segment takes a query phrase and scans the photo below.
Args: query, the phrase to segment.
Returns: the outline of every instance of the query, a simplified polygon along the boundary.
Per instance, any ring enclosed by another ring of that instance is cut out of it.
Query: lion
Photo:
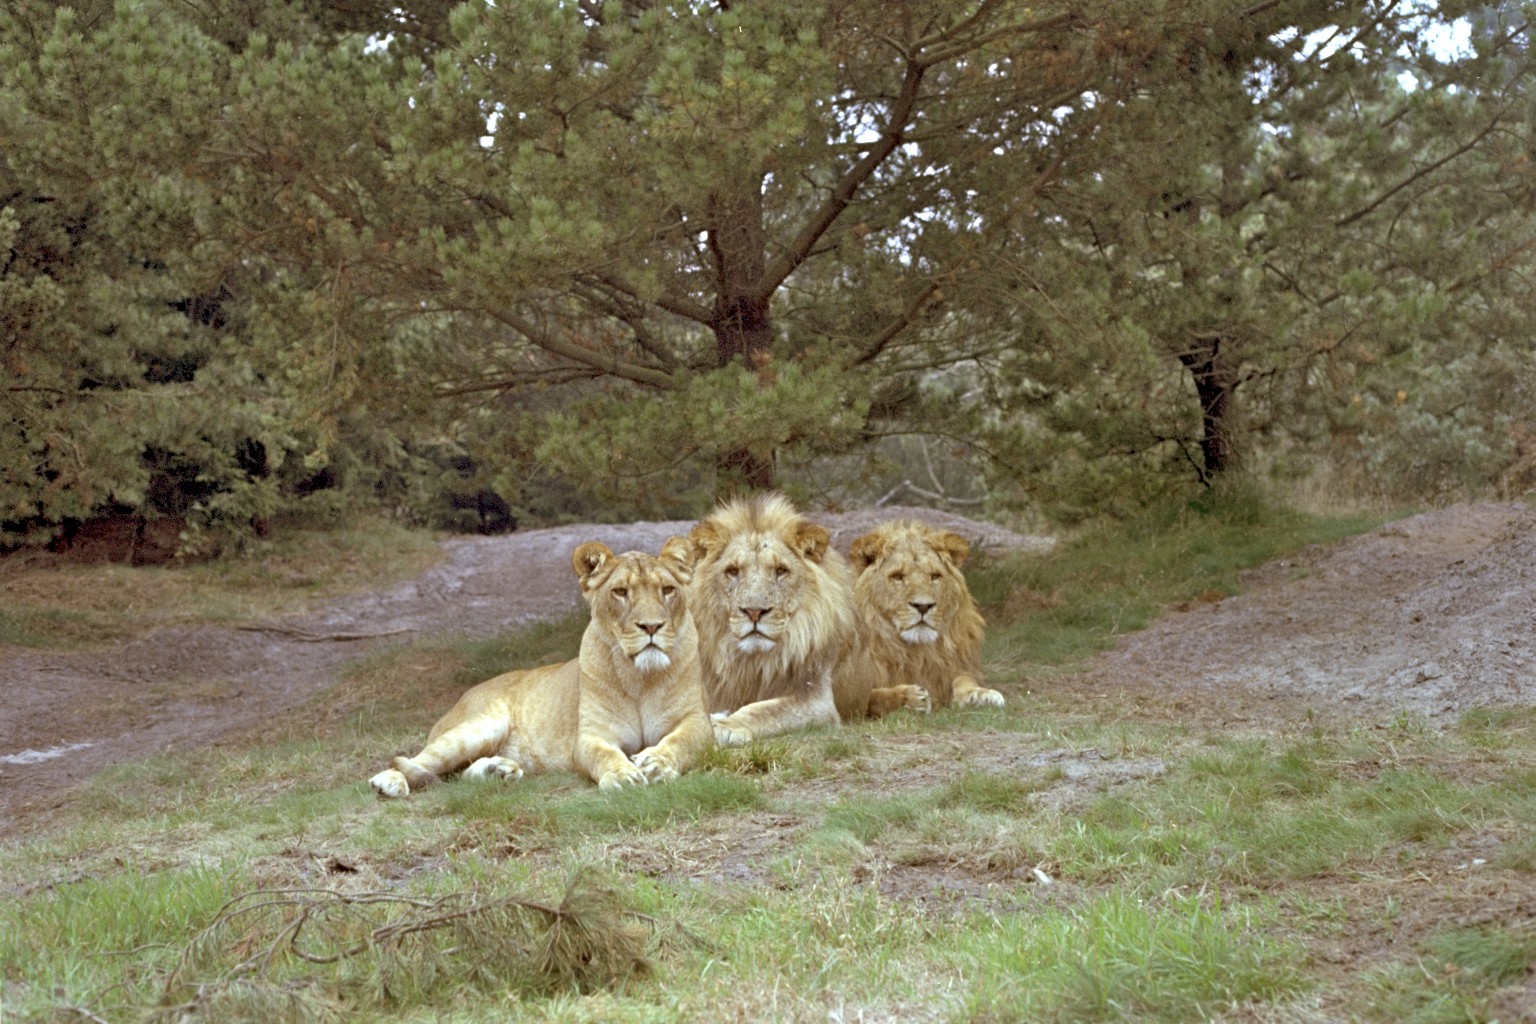
[[[847,668],[844,686],[855,694],[866,689],[877,702],[893,681],[922,687],[932,708],[1004,705],[1003,694],[982,685],[981,646],[986,627],[961,571],[970,549],[964,537],[911,521],[885,523],[852,542],[849,556],[855,572],[854,604],[858,614],[858,647]]]
[[[505,673],[473,687],[431,728],[425,748],[414,757],[395,757],[392,767],[370,778],[371,787],[383,797],[402,797],[459,768],[465,778],[521,778],[525,772],[579,771],[605,790],[673,779],[691,766],[713,738],[701,682],[698,637],[685,597],[692,566],[692,545],[682,537],[672,537],[657,556],[632,551],[618,556],[600,542],[587,542],[575,549],[571,561],[592,614],[576,659],[561,664]]]
[[[852,572],[846,560],[831,547],[828,530],[804,518],[784,496],[770,493],[727,502],[695,526],[690,535],[697,562],[688,595],[699,633],[706,700],[713,715],[715,742],[730,747],[811,725],[833,725],[864,714],[907,706],[918,707],[927,697],[918,686],[895,687],[875,703],[867,693],[845,697],[835,682],[857,639]]]

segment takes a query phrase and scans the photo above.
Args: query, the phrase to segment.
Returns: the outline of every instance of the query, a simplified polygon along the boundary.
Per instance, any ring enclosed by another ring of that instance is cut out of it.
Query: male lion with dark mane
[[[916,686],[895,686],[878,695],[834,693],[834,682],[857,642],[852,573],[846,560],[831,547],[828,530],[804,518],[785,497],[774,493],[729,501],[696,525],[690,535],[697,559],[689,596],[699,633],[705,690],[718,743],[731,746],[813,724],[837,725],[842,719],[926,704],[926,695]]]
[[[854,602],[859,618],[859,644],[840,684],[852,693],[873,692],[879,700],[880,688],[898,682],[922,687],[934,709],[949,706],[1002,706],[1005,700],[1000,692],[982,686],[981,649],[985,625],[961,571],[970,549],[964,537],[914,522],[888,522],[852,542],[849,555],[855,572]]]
[[[383,797],[402,797],[461,767],[465,778],[520,778],[525,772],[580,771],[604,789],[674,779],[691,765],[711,741],[711,725],[704,708],[696,630],[688,610],[685,589],[691,573],[692,547],[684,538],[668,539],[659,556],[633,552],[617,555],[599,541],[581,544],[571,558],[592,615],[576,659],[562,664],[506,673],[471,688],[432,728],[425,748],[414,757],[395,757],[392,767],[374,776],[369,783]]]

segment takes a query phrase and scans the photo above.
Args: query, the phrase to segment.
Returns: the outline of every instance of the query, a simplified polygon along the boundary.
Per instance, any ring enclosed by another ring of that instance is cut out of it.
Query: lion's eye
[[[940,572],[936,571],[932,573],[932,580],[937,581],[941,579],[942,575]]]
[[[726,568],[724,571],[725,576],[733,580],[739,576],[740,571],[738,567],[733,565]]]
[[[670,597],[675,593],[676,589],[674,586],[669,585],[665,585],[660,589],[664,597]]]
[[[789,574],[789,569],[783,565],[775,567],[775,573],[777,578],[783,578]]]
[[[905,576],[904,572],[900,571],[895,571],[889,574],[890,579],[895,582],[901,582],[904,580]]]
[[[627,589],[623,588],[614,588],[611,592],[616,597],[620,599],[625,599],[628,595]]]

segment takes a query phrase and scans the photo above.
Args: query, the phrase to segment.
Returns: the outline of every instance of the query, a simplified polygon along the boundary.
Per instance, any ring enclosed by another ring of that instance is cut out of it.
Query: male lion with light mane
[[[966,540],[955,533],[933,529],[917,522],[888,522],[855,540],[849,550],[855,572],[854,601],[859,617],[859,645],[841,685],[854,692],[869,691],[877,695],[893,681],[922,686],[935,709],[950,706],[1003,706],[1004,695],[981,685],[981,646],[986,626],[960,570],[970,552]]]
[[[692,548],[684,538],[668,539],[658,557],[638,552],[616,555],[599,541],[581,544],[571,559],[592,614],[576,659],[559,665],[506,673],[472,687],[432,728],[425,748],[414,757],[395,757],[393,767],[374,776],[369,783],[383,797],[402,797],[461,767],[465,778],[520,778],[525,772],[580,771],[604,790],[673,779],[690,766],[711,741],[711,726],[704,707],[696,631],[684,593],[691,574]]]
[[[728,502],[696,525],[690,535],[697,559],[689,596],[699,633],[704,683],[717,743],[732,746],[813,724],[837,725],[841,719],[902,706],[920,707],[926,695],[916,686],[893,687],[877,709],[868,702],[849,701],[846,710],[834,695],[834,677],[856,642],[852,574],[846,560],[831,547],[829,531],[803,517],[782,495],[766,494]]]

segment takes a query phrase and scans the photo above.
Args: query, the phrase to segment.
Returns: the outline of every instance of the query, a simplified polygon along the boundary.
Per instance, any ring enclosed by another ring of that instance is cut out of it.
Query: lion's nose
[[[659,622],[638,622],[638,627],[650,636],[654,636],[662,627],[663,623]]]
[[[935,606],[935,602],[911,602],[911,606],[917,611],[920,617],[925,617]]]
[[[771,610],[767,608],[741,608],[740,610],[754,625],[758,623],[760,619]]]

